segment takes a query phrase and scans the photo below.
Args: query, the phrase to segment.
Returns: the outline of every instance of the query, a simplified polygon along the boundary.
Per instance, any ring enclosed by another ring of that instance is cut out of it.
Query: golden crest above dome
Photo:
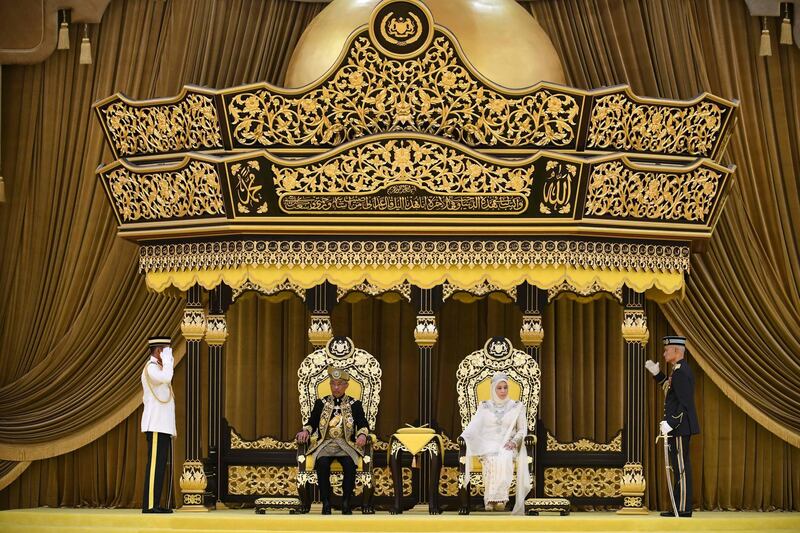
[[[385,0],[373,10],[369,24],[370,39],[380,50],[389,56],[401,59],[413,57],[425,49],[430,43],[433,37],[433,16],[422,2]]]
[[[336,62],[354,31],[367,25],[370,33],[370,40],[386,54],[397,59],[405,59],[416,55],[427,48],[434,36],[434,23],[452,33],[468,60],[479,73],[492,82],[511,89],[530,87],[541,81],[566,83],[558,55],[548,36],[532,16],[513,0],[334,0],[313,20],[300,39],[290,61],[285,82],[285,87],[303,87],[322,78]]]

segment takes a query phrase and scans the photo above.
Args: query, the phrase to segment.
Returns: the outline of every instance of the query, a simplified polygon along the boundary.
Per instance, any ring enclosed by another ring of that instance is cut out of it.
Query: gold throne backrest
[[[502,337],[493,337],[487,341],[483,348],[470,354],[459,364],[456,375],[456,384],[460,416],[463,430],[467,426],[481,401],[490,399],[491,378],[497,372],[505,372],[509,377],[509,397],[523,402],[527,407],[527,420],[529,432],[535,432],[540,393],[540,383],[541,375],[539,367],[534,358],[521,350],[515,349],[509,339]]]
[[[368,352],[355,347],[351,339],[347,337],[332,337],[325,346],[311,353],[303,360],[298,370],[298,387],[302,424],[308,419],[316,399],[330,394],[330,380],[327,370],[332,367],[346,370],[351,375],[346,394],[361,401],[371,430],[375,430],[380,398],[382,371],[376,358]]]

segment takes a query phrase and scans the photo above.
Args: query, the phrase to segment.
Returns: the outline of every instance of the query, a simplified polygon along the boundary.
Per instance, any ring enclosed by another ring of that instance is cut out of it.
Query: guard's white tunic
[[[143,402],[144,408],[141,425],[142,432],[157,432],[176,436],[175,405],[170,385],[173,374],[173,367],[174,361],[170,350],[163,350],[162,355],[163,369],[158,363],[156,357],[151,357],[142,374],[141,379],[143,390]]]

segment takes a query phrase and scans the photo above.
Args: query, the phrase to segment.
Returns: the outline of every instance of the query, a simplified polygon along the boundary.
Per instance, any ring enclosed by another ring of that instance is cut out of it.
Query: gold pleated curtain
[[[296,39],[323,5],[280,0],[166,2],[112,0],[101,24],[91,28],[94,64],[78,67],[76,34],[68,52],[58,52],[39,66],[3,66],[3,163],[7,200],[0,208],[0,351],[0,454],[2,508],[48,505],[139,506],[146,450],[139,429],[143,339],[153,333],[177,333],[182,300],[147,293],[136,269],[136,247],[117,238],[112,215],[93,173],[98,163],[112,160],[90,108],[92,102],[118,90],[136,99],[172,95],[185,83],[222,87],[262,80],[281,82]],[[710,248],[694,258],[686,298],[662,309],[677,331],[690,336],[703,434],[691,441],[695,473],[695,506],[707,509],[800,509],[800,451],[780,439],[797,444],[800,422],[800,360],[798,303],[798,130],[800,50],[775,44],[772,58],[757,57],[758,22],[749,16],[743,0],[688,0],[612,1],[542,0],[527,3],[560,52],[569,84],[587,88],[627,81],[638,94],[688,99],[703,90],[742,100],[741,114],[727,153],[737,168],[737,179]],[[621,428],[623,363],[619,304],[607,301],[583,304],[563,300],[547,308],[543,357],[542,418],[561,442],[583,437],[606,442]],[[295,394],[297,365],[308,350],[306,309],[297,298],[273,304],[248,295],[231,307],[225,414],[246,439],[268,434],[288,440],[300,424]],[[396,426],[417,419],[418,357],[412,334],[415,313],[408,304],[372,300],[338,304],[333,317],[336,334],[347,334],[381,361],[385,378],[377,431],[384,439]],[[493,335],[507,335],[519,346],[519,311],[491,299],[469,304],[450,302],[443,305],[433,375],[438,422],[451,437],[459,432],[452,380],[459,360]],[[666,508],[662,469],[654,448],[647,447],[648,506]],[[183,461],[183,366],[179,361],[175,381],[179,424],[175,463]],[[648,441],[652,443],[663,400],[653,384],[648,385]],[[659,308],[648,306],[652,338],[673,331]],[[661,347],[651,341],[648,356],[656,359]]]
[[[677,331],[687,336],[700,366],[727,395],[750,416],[796,447],[800,444],[800,170],[800,48],[777,44],[777,32],[772,33],[774,55],[764,58],[757,56],[761,30],[759,18],[750,16],[744,1],[717,0],[623,1],[589,0],[540,1],[525,2],[552,39],[563,62],[568,85],[585,88],[628,83],[636,94],[687,100],[705,91],[741,101],[738,120],[726,152],[725,160],[736,165],[735,181],[708,251],[694,256],[684,300],[665,305],[664,312]]]

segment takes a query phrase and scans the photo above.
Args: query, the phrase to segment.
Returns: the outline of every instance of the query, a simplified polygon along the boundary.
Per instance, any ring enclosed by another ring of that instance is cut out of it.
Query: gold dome
[[[564,84],[565,79],[559,58],[550,39],[535,19],[514,0],[422,0],[433,14],[434,22],[445,27],[454,34],[468,59],[481,74],[493,82],[512,89],[530,87],[541,80]],[[284,86],[292,88],[305,86],[319,79],[336,62],[349,35],[357,28],[368,23],[373,10],[382,0],[333,0],[310,24],[301,37],[291,58]]]

